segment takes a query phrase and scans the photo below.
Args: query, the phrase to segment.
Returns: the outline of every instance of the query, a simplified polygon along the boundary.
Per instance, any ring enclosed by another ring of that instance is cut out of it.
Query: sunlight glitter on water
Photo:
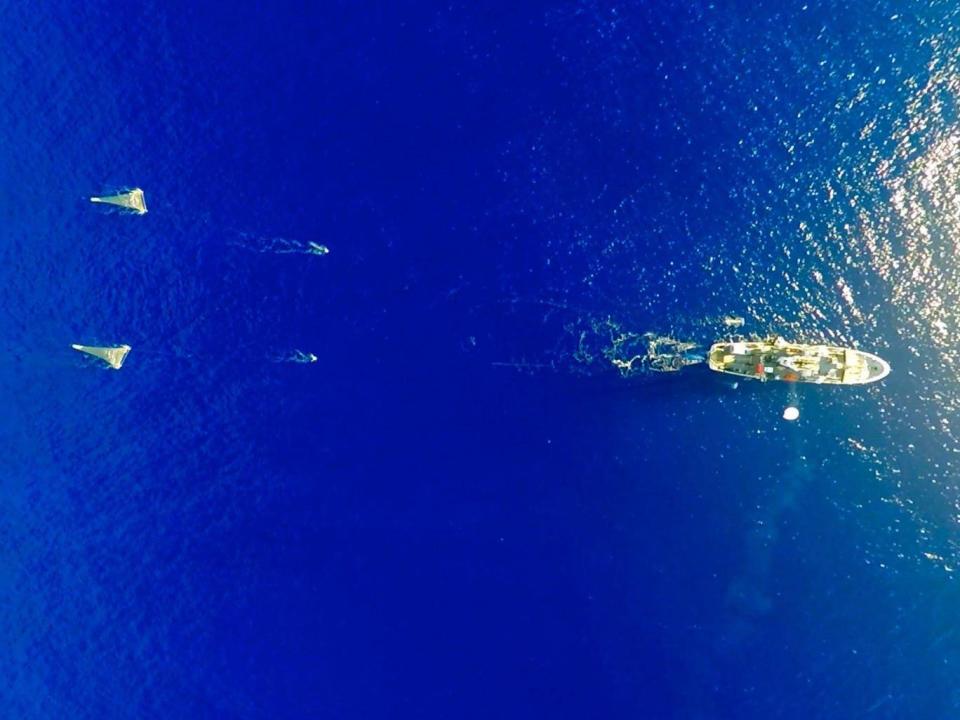
[[[960,130],[955,121],[960,100],[960,69],[955,46],[933,39],[926,78],[910,78],[903,84],[911,90],[887,137],[874,132],[863,138],[871,143],[867,160],[839,166],[835,175],[846,178],[841,189],[856,210],[856,223],[833,226],[855,252],[852,265],[858,272],[859,284],[850,288],[854,296],[880,290],[879,297],[893,316],[892,329],[913,359],[898,369],[908,375],[911,401],[884,397],[884,441],[871,455],[872,472],[886,487],[883,500],[902,509],[917,526],[916,544],[927,548],[917,556],[951,571],[959,554],[956,533],[940,519],[960,497],[956,479],[958,438],[947,417],[960,410],[960,382],[956,381],[960,358],[955,337],[960,325]],[[948,537],[935,544],[931,532],[948,532]],[[899,473],[904,461],[914,470],[905,477]],[[903,443],[905,437],[917,438],[921,448]],[[897,337],[887,337],[892,346]],[[877,118],[868,123],[875,129]]]

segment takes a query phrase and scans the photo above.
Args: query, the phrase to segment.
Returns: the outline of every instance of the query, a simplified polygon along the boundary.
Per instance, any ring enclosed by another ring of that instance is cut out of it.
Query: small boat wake
[[[281,363],[292,363],[303,364],[314,363],[318,361],[318,356],[312,353],[309,353],[298,350],[294,350],[290,352],[272,356],[269,358],[272,362]]]
[[[228,240],[226,244],[253,252],[269,254],[298,254],[320,256],[328,255],[330,251],[328,246],[312,241],[304,241],[280,237],[270,237],[254,235],[246,233],[239,233],[236,239]]]

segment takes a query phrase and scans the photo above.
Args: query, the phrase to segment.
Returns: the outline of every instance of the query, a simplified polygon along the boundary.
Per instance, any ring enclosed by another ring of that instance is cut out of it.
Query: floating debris
[[[128,345],[124,345],[109,347],[88,346],[77,344],[72,344],[71,347],[76,350],[87,354],[105,361],[108,365],[114,369],[120,369],[127,355],[132,347]]]
[[[147,211],[144,194],[141,189],[136,188],[127,192],[115,195],[101,196],[95,196],[90,198],[90,202],[97,203],[109,204],[126,208],[134,211],[140,214],[145,214]]]
[[[800,414],[799,409],[793,406],[789,406],[783,410],[783,419],[790,421],[794,421],[798,419]]]

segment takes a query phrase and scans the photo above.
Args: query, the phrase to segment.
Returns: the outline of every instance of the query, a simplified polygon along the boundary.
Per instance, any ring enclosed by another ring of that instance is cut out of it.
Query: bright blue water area
[[[0,703],[9,718],[855,718],[948,718],[960,713],[957,563],[960,504],[956,437],[960,208],[960,13],[952,2],[656,2],[466,3],[72,4],[8,5],[0,29],[0,210],[2,214],[0,411]],[[609,361],[647,331],[708,345],[724,333],[723,313],[744,315],[748,332],[862,347],[889,360],[894,373],[876,386],[841,388],[729,382],[698,365],[673,374],[622,373]],[[150,211],[143,217],[88,203],[89,195],[143,187]],[[69,350],[72,343],[133,346],[119,373]],[[314,242],[331,248],[328,256],[297,252]],[[780,419],[786,404],[801,408],[796,424]],[[296,351],[316,354],[317,362],[288,362]]]

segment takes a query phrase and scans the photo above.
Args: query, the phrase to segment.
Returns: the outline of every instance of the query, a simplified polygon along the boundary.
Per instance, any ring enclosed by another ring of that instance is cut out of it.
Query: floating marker
[[[783,412],[783,419],[790,421],[794,421],[798,419],[800,414],[799,409],[793,406],[788,406]]]
[[[141,189],[136,188],[127,192],[115,195],[103,196],[99,197],[95,196],[90,198],[91,202],[115,205],[133,210],[139,214],[145,214],[147,211],[144,194]]]
[[[128,345],[123,345],[112,347],[106,347],[88,346],[77,344],[72,344],[71,347],[76,350],[85,353],[103,360],[114,369],[120,369],[127,355],[132,347]]]

